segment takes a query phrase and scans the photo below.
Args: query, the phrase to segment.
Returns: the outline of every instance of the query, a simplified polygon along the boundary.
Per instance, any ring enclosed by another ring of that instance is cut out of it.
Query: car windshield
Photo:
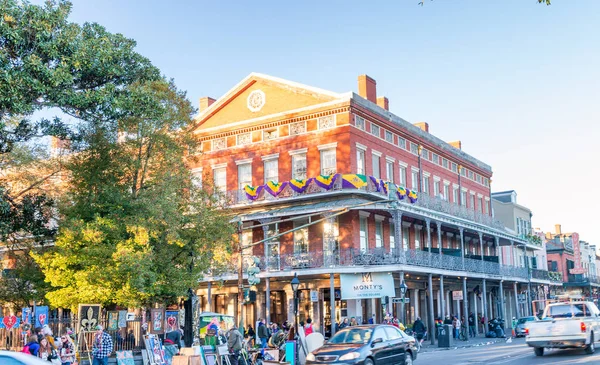
[[[535,317],[524,317],[526,318],[521,318],[518,320],[518,324],[522,324],[529,321],[534,321],[535,319]]]
[[[372,334],[372,329],[349,328],[351,329],[345,329],[335,334],[327,343],[334,344],[364,344],[368,343],[371,338]]]

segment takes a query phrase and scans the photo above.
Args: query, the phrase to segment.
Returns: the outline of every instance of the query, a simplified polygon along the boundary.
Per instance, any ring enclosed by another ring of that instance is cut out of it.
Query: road
[[[556,365],[579,364],[600,364],[600,349],[593,355],[586,355],[583,350],[546,350],[543,357],[536,357],[532,349],[525,345],[524,339],[518,339],[509,344],[504,343],[486,346],[474,347],[462,349],[438,351],[419,354],[417,359],[415,365],[486,365],[530,365],[549,364]]]

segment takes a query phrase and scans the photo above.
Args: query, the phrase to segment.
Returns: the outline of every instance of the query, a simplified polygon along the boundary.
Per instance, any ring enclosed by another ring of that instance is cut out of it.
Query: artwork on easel
[[[166,326],[165,330],[166,332],[170,332],[175,330],[179,328],[179,311],[166,311],[165,315],[166,321]]]
[[[107,330],[115,331],[119,329],[118,323],[119,325],[118,317],[119,313],[116,311],[111,311],[109,312],[108,313],[108,319]]]
[[[164,334],[164,328],[165,308],[156,308],[151,310],[151,315],[150,322],[149,326],[151,334]]]
[[[124,328],[127,326],[126,322],[127,312],[128,311],[122,310],[118,312],[118,328]]]
[[[117,365],[135,365],[133,353],[132,351],[116,351],[116,355]]]
[[[206,348],[202,346],[200,347],[201,357],[204,365],[217,365],[217,355],[214,351],[205,349]]]
[[[95,331],[100,322],[101,304],[80,304],[78,313],[79,317],[79,332],[90,332]]]
[[[146,351],[148,356],[149,362],[152,365],[164,365],[166,364],[162,347],[160,339],[157,335],[154,334],[144,335],[144,339],[146,347]]]

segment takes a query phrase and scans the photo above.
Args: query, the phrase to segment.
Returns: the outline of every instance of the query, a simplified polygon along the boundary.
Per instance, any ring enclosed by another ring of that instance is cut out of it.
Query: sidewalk
[[[452,347],[443,347],[441,348],[437,346],[437,339],[435,345],[432,345],[430,340],[424,341],[421,348],[420,353],[440,351],[448,350],[452,350],[460,348],[464,348],[484,346],[491,345],[502,342],[506,342],[510,337],[502,338],[487,338],[483,335],[480,335],[474,338],[470,338],[466,341],[454,340]],[[514,337],[512,340],[515,341]]]

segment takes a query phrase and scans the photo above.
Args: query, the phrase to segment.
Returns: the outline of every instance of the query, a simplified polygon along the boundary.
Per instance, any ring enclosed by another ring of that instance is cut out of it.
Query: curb
[[[498,339],[491,341],[481,342],[460,346],[456,346],[445,348],[434,347],[434,348],[421,349],[421,351],[419,351],[419,354],[431,352],[446,351],[450,350],[463,349],[467,348],[485,346],[492,345],[497,343],[506,342],[509,337],[506,338]]]

